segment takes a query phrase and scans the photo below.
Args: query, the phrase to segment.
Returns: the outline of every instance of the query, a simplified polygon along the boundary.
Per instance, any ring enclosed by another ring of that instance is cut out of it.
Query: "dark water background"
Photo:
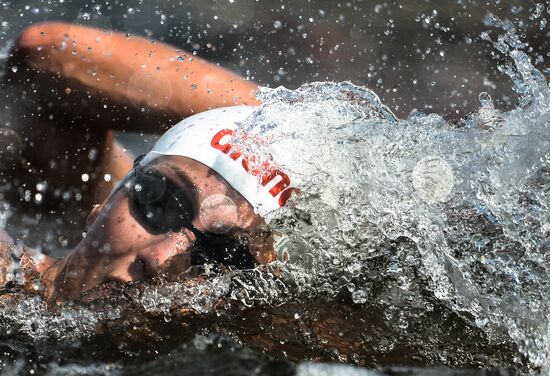
[[[6,47],[25,26],[41,21],[58,20],[96,26],[158,39],[197,53],[254,80],[263,86],[296,88],[307,81],[348,81],[373,89],[400,118],[414,109],[456,117],[472,111],[478,106],[477,95],[483,91],[488,92],[500,107],[513,104],[513,94],[507,78],[496,69],[496,63],[503,57],[496,54],[487,43],[481,40],[480,33],[485,30],[484,18],[491,13],[514,22],[524,41],[528,42],[535,67],[542,71],[549,63],[543,60],[549,49],[548,29],[543,22],[548,19],[547,4],[541,1],[481,1],[463,0],[440,2],[422,0],[400,1],[281,1],[261,0],[177,1],[173,0],[47,1],[13,1],[3,1],[0,7],[0,47]],[[542,8],[540,18],[533,19],[538,3]]]

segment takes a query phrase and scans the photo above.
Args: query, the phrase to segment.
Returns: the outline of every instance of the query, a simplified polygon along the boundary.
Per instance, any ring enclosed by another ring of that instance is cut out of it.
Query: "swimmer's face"
[[[103,275],[103,279],[115,279],[123,281],[140,280],[163,273],[172,278],[185,278],[191,275],[205,263],[243,268],[251,267],[256,263],[266,263],[274,260],[274,254],[271,239],[266,231],[263,220],[254,211],[252,206],[217,173],[203,164],[185,157],[167,156],[158,159],[130,175],[124,186],[120,188],[97,210],[92,213],[92,222],[86,237],[79,246],[79,251],[99,258],[103,261],[88,269],[98,279],[97,275]],[[91,284],[86,277],[82,284]]]

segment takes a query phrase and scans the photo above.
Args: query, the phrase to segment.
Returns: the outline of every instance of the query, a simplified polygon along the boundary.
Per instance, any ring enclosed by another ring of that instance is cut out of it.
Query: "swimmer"
[[[262,175],[248,168],[245,155],[233,150],[229,141],[231,134],[257,108],[246,104],[257,104],[254,94],[255,85],[223,69],[198,59],[181,63],[174,48],[134,37],[66,24],[54,23],[33,26],[24,31],[16,43],[9,64],[17,64],[31,79],[8,74],[8,86],[17,87],[32,81],[28,89],[44,85],[53,88],[68,85],[85,94],[86,103],[99,102],[116,109],[116,119],[132,118],[138,129],[153,129],[141,120],[125,115],[135,93],[127,88],[129,81],[150,95],[140,98],[140,103],[158,117],[168,119],[196,114],[180,122],[161,137],[150,152],[130,163],[130,156],[106,134],[105,124],[117,129],[109,115],[92,106],[86,109],[105,123],[96,130],[87,129],[88,138],[103,146],[101,157],[93,160],[96,177],[107,171],[118,183],[107,197],[106,184],[98,184],[93,196],[103,198],[103,203],[94,207],[88,218],[88,229],[80,243],[63,258],[55,259],[26,248],[16,246],[5,233],[0,240],[0,282],[20,285],[43,294],[50,302],[72,299],[106,281],[139,281],[162,274],[173,280],[183,280],[200,275],[203,265],[209,263],[221,270],[227,267],[249,268],[276,260],[271,237],[262,217],[266,213],[283,205],[294,191],[281,171],[269,170]],[[43,144],[33,143],[23,150],[23,157],[33,168],[41,163],[31,157],[66,153],[63,143]],[[62,171],[44,168],[28,169],[43,180],[54,174],[71,179],[85,163],[77,163]],[[150,78],[160,68],[171,87],[172,97],[159,101],[164,88]],[[49,89],[51,107],[66,103],[59,96],[70,95]],[[90,147],[79,145],[74,155],[77,162],[82,162],[82,155],[90,154]],[[69,129],[63,137],[82,131],[77,124],[63,125]],[[26,132],[27,140],[36,139],[37,130],[36,125]],[[202,89],[190,93],[190,87]],[[90,120],[88,127],[97,123]]]

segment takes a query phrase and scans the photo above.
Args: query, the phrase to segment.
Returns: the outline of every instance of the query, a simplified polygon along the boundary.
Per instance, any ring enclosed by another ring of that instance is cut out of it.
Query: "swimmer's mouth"
[[[256,263],[249,248],[249,238],[245,235],[240,235],[235,237],[213,236],[199,242],[187,250],[183,253],[172,256],[162,265],[152,265],[150,260],[139,257],[129,266],[128,271],[134,280],[143,280],[152,278],[160,275],[171,281],[181,281],[196,277],[204,273],[207,267],[210,273],[219,273],[229,269],[251,269],[255,267]]]

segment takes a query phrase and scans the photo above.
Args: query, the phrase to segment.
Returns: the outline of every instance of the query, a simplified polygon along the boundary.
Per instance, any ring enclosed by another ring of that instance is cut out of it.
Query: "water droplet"
[[[454,180],[453,171],[450,165],[443,159],[437,156],[429,156],[419,161],[416,165],[413,171],[413,177],[412,182],[414,187],[417,191],[422,199],[427,202],[444,202],[450,193],[454,185]]]
[[[362,304],[366,303],[368,298],[368,294],[365,291],[361,290],[357,290],[352,293],[352,299],[354,303],[358,304]]]
[[[482,106],[492,103],[492,99],[489,93],[485,92],[481,92],[478,96],[478,98]]]
[[[398,321],[398,327],[402,329],[407,329],[409,325],[408,321],[405,318],[401,317],[400,317]]]

